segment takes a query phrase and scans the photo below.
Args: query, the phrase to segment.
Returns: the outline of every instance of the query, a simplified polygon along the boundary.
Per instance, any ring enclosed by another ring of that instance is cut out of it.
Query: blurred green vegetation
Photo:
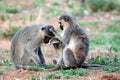
[[[88,2],[87,3],[89,7],[90,7],[93,12],[102,11],[111,11],[117,9],[119,4],[116,2],[114,1],[116,0],[87,0]]]
[[[0,37],[5,37],[12,38],[15,34],[20,28],[20,27],[13,26],[9,29],[6,29],[6,31],[2,31],[0,28]]]
[[[0,63],[2,66],[8,66],[12,65],[12,62],[9,60],[2,60]]]
[[[44,0],[33,0],[33,3],[32,3],[34,7],[36,7],[41,5],[46,1]]]
[[[117,20],[113,21],[109,21],[113,24],[108,25],[107,27],[100,30],[97,30],[97,32],[98,38],[90,38],[90,49],[95,49],[96,46],[100,46],[104,45],[104,48],[109,51],[110,49],[110,47],[112,47],[112,51],[115,52],[120,52],[120,20]],[[92,34],[96,34],[96,30],[92,30],[92,32],[91,30]]]
[[[103,70],[109,72],[120,72],[120,67],[118,66],[104,66]]]
[[[107,55],[98,56],[91,61],[88,61],[90,64],[100,64],[100,65],[115,65],[116,66],[116,65],[119,65],[120,66],[120,58],[116,55],[115,56],[107,56]],[[115,65],[115,64],[117,64]]]
[[[53,79],[61,79],[63,77],[69,78],[74,75],[77,76],[83,76],[88,73],[88,70],[86,69],[80,68],[79,70],[77,69],[78,70],[74,69],[66,70],[61,70],[57,73],[52,73],[51,75],[51,73],[46,75],[46,79],[48,80]]]
[[[5,1],[4,1],[0,3],[0,12],[13,13],[18,13],[20,11],[20,7],[19,6],[15,4],[11,5],[6,4]]]
[[[48,7],[48,13],[51,15],[58,15],[59,11],[58,8],[54,7]]]

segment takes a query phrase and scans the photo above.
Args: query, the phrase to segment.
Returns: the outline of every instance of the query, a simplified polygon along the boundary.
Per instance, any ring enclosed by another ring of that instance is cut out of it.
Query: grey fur
[[[43,55],[41,50],[42,44],[43,44],[45,40],[45,36],[48,36],[52,38],[53,37],[54,37],[53,35],[51,36],[50,29],[54,29],[55,28],[51,25],[47,24],[34,23],[36,24],[33,24],[27,25],[21,28],[13,37],[11,43],[10,51],[10,55],[16,69],[22,68],[25,69],[32,70],[30,69],[35,70],[35,68],[31,66],[28,66],[32,63],[39,64],[45,64],[44,56]],[[49,41],[48,39],[47,43]],[[36,55],[35,53],[36,51]],[[38,55],[39,53],[39,57]]]
[[[57,61],[57,65],[60,66],[61,66],[61,65],[64,61],[64,65],[67,67],[76,66],[74,67],[79,66],[83,65],[82,64],[85,60],[89,50],[89,41],[88,37],[85,32],[81,27],[82,26],[80,26],[74,22],[74,21],[70,16],[66,15],[62,15],[61,17],[60,15],[59,21],[60,19],[59,24],[60,22],[60,28],[63,29],[63,34],[64,32],[62,39],[62,41],[61,41],[64,46],[64,47],[65,48],[61,47],[63,49],[63,53],[62,51],[61,53],[58,60]],[[69,26],[65,26],[64,23],[67,23],[68,25]],[[59,50],[58,51],[59,53]]]

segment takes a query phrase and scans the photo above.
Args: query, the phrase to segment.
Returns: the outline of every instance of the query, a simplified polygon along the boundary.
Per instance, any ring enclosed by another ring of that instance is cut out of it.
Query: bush
[[[88,0],[88,6],[93,10],[91,11],[96,12],[100,10],[101,11],[111,11],[115,9],[117,9],[118,5],[114,0]]]

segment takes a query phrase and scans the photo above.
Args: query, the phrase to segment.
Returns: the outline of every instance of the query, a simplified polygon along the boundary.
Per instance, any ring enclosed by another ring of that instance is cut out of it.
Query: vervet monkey
[[[64,65],[67,67],[77,67],[82,65],[82,64],[85,60],[89,50],[89,41],[88,37],[85,32],[81,27],[82,26],[80,26],[74,22],[74,21],[70,16],[66,15],[61,15],[59,19],[60,29],[64,31],[63,32],[62,41],[61,40],[63,47],[62,46],[63,51],[62,49],[59,59],[57,60],[57,64],[59,68],[64,62]]]
[[[55,31],[53,30],[55,30],[53,26],[48,24],[44,24],[36,23],[37,24],[33,24],[27,25],[21,28],[13,37],[11,43],[10,52],[11,58],[13,62],[16,69],[22,68],[25,69],[31,70],[35,70],[35,67],[31,66],[28,66],[32,63],[39,64],[44,64],[45,62],[44,57],[41,50],[43,42],[44,43],[48,43],[51,38],[55,36],[52,32],[51,30]],[[35,52],[37,53],[39,54],[35,54]]]

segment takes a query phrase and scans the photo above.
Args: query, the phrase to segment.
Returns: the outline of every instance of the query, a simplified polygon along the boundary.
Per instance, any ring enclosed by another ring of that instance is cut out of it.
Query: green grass
[[[32,3],[34,7],[36,7],[41,5],[46,1],[44,0],[33,0],[33,3]]]
[[[39,78],[33,77],[32,76],[30,80],[42,80]]]
[[[81,68],[78,70],[74,69],[66,70],[61,70],[60,73],[64,75],[69,75],[70,76],[74,75],[79,76],[84,76],[88,71],[88,70]]]
[[[3,71],[0,71],[0,75],[3,75]]]
[[[60,74],[54,74],[48,73],[50,74],[47,74],[45,78],[46,80],[53,79],[59,79],[63,76]]]
[[[116,23],[108,26],[104,31],[109,32],[113,32],[120,33],[120,23],[116,22]]]
[[[12,64],[10,60],[4,60],[0,63],[4,66],[8,66],[12,65]]]
[[[25,20],[30,20],[31,21],[35,20],[37,16],[34,14],[26,14],[28,15],[23,15],[21,18]]]
[[[17,13],[21,10],[20,9],[16,4],[12,6],[7,6],[5,9],[6,12],[9,13]]]
[[[87,1],[88,5],[93,12],[102,11],[111,11],[117,9],[119,4],[112,0],[89,0]]]
[[[51,15],[57,15],[59,12],[59,10],[55,7],[48,7],[48,13]]]
[[[109,51],[111,46],[113,48],[111,49],[113,53],[114,52],[120,52],[120,45],[119,47],[120,43],[120,35],[119,37],[120,33],[120,21],[118,20],[114,20],[116,21],[109,21],[113,24],[107,26],[107,27],[100,30],[95,31],[97,30],[91,30],[91,34],[96,34],[97,32],[98,37],[94,38],[90,38],[90,49],[95,49],[97,45],[98,46],[101,47],[99,46],[104,47],[104,49]],[[87,23],[86,21],[86,24],[82,24],[85,25],[90,25],[92,23],[93,27],[95,27],[93,26],[98,24],[98,23],[97,21],[94,25],[94,22],[88,23],[90,22]]]
[[[98,65],[96,64],[101,65],[104,67],[102,68],[104,71],[111,72],[116,72],[120,71],[120,57],[116,56],[118,55],[113,56],[101,55],[99,56],[98,56],[95,58],[91,60],[88,60],[88,63],[91,64],[95,64]]]
[[[12,13],[18,13],[20,11],[20,7],[16,4],[11,5],[7,5],[4,1],[0,3],[0,10],[1,12]]]
[[[10,19],[10,17],[4,12],[0,12],[0,20],[3,22]]]
[[[100,24],[100,22],[98,21],[90,21],[88,22],[80,22],[80,25],[84,27],[85,26],[91,25],[92,26],[96,26]]]
[[[83,76],[88,73],[88,70],[84,69],[80,68],[82,69],[76,69],[78,70],[74,69],[66,70],[61,70],[57,73],[54,73],[50,74],[52,73],[47,74],[45,78],[48,80],[53,79],[61,79],[61,77],[65,77],[66,75],[66,78],[70,78],[69,77],[74,75],[77,76]]]
[[[3,37],[7,37],[12,38],[15,34],[20,28],[20,27],[13,26],[13,27],[10,28],[12,29],[8,29],[4,32],[2,34]]]
[[[98,56],[91,61],[88,61],[88,63],[93,64],[108,65],[116,65],[114,64],[119,65],[120,65],[120,57],[116,56],[118,55],[113,56],[101,55],[102,56]]]
[[[120,52],[120,46],[119,48],[120,42],[120,35],[119,37],[120,33],[117,33],[113,35],[106,36],[105,34],[107,34],[107,32],[102,32],[97,36],[101,36],[97,38],[90,38],[90,49],[95,49],[97,45],[98,46],[102,46],[100,47],[104,46],[104,49],[109,51],[110,49],[110,47],[112,47],[112,51],[115,52]]]
[[[56,1],[53,1],[52,5],[57,6],[60,4]]]
[[[55,68],[55,65],[52,64],[42,65],[30,64],[30,66],[36,66],[38,72],[39,71],[44,71],[46,69]]]
[[[103,70],[109,72],[120,72],[120,66],[104,66]]]

